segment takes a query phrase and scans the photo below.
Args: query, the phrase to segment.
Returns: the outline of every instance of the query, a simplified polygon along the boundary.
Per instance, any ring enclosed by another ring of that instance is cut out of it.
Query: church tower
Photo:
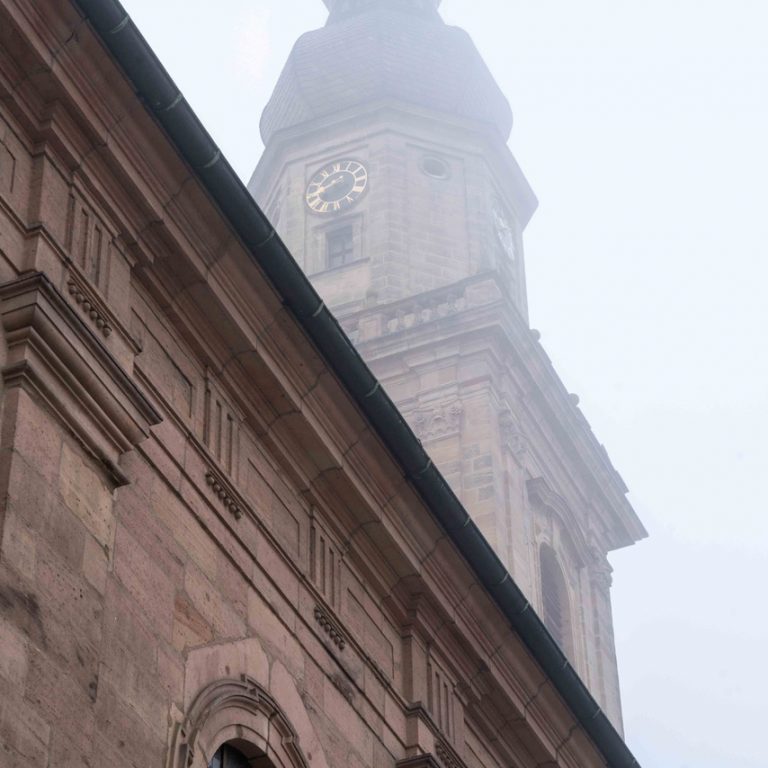
[[[528,322],[522,234],[538,203],[507,145],[513,123],[510,107],[467,33],[442,21],[436,0],[324,0],[330,12],[326,27],[303,35],[295,45],[260,122],[265,151],[249,185],[260,204],[464,504],[615,725],[621,730],[621,712],[611,613],[609,551],[631,544],[647,535],[626,498],[627,490],[578,407],[578,399],[567,392]]]

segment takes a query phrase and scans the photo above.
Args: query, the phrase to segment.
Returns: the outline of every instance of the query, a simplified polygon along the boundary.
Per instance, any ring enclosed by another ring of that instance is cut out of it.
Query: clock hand
[[[344,181],[344,175],[337,177],[325,186],[320,188],[318,191],[319,193],[323,193],[332,187]]]

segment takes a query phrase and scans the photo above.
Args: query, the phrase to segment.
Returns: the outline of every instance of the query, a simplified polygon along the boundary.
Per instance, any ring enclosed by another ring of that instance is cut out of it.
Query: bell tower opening
[[[543,620],[548,630],[566,655],[572,660],[574,656],[570,601],[564,575],[555,551],[547,545],[542,545],[540,549],[540,559]]]

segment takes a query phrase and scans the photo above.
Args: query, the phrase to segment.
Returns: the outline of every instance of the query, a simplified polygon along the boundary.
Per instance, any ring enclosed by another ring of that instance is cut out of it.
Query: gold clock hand
[[[343,176],[334,178],[330,183],[323,187],[318,190],[319,193],[323,193],[332,187],[340,183],[344,180]]]

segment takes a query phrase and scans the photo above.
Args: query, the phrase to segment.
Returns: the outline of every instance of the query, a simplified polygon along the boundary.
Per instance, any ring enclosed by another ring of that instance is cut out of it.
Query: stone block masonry
[[[578,718],[548,686],[546,676],[413,488],[339,379],[313,346],[259,267],[258,252],[248,252],[72,0],[0,1],[0,543],[0,766],[205,768],[222,743],[236,744],[256,766],[342,766],[603,766],[605,761],[591,740],[578,740]]]

